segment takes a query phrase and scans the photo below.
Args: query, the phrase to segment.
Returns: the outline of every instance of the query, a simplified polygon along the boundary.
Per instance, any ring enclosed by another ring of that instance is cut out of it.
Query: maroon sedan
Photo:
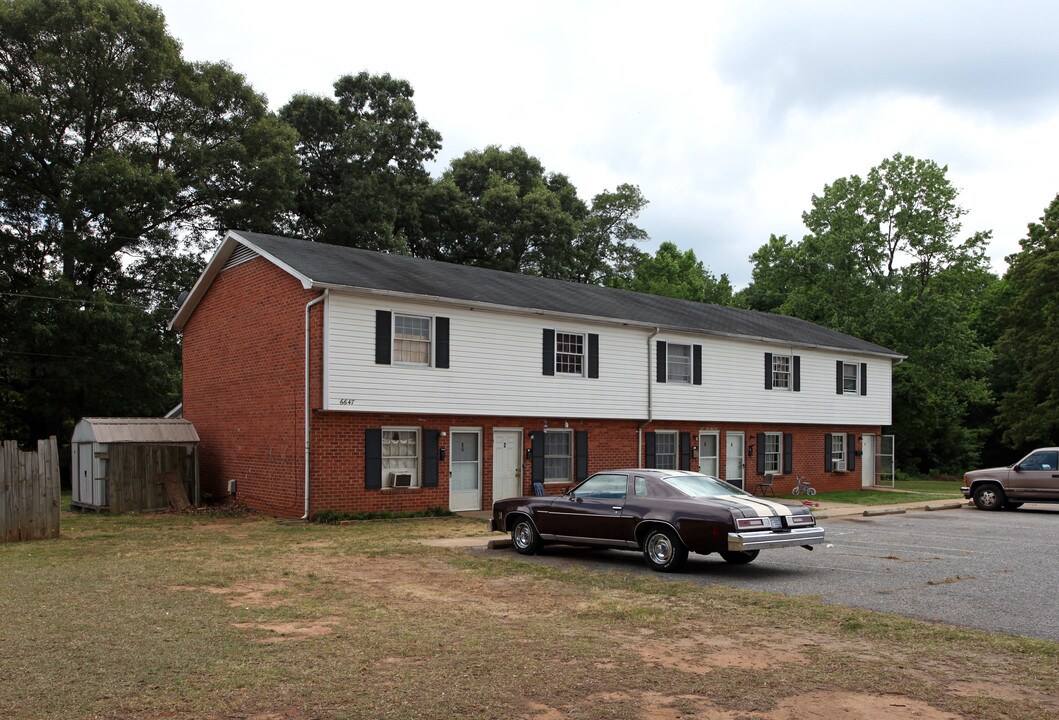
[[[812,550],[812,545],[824,541],[824,529],[817,527],[813,514],[804,505],[783,503],[754,496],[716,478],[685,471],[646,469],[600,471],[561,496],[521,497],[494,502],[491,526],[494,531],[510,531],[515,550],[523,554],[535,554],[545,543],[555,543],[641,550],[650,568],[665,572],[677,571],[685,564],[689,551],[706,555],[717,551],[728,563],[745,564],[755,559],[761,549],[797,546]]]

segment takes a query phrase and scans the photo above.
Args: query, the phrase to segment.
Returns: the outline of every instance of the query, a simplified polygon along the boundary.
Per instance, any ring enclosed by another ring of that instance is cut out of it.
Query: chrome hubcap
[[[666,564],[672,559],[674,550],[672,544],[667,536],[661,533],[657,533],[650,538],[648,542],[648,553],[653,561],[658,564]]]
[[[513,542],[520,548],[525,548],[529,547],[532,541],[532,531],[528,524],[529,523],[521,522],[515,528],[513,534]]]
[[[980,494],[980,498],[983,503],[987,505],[992,505],[997,502],[997,498],[996,493],[992,490],[985,490]]]

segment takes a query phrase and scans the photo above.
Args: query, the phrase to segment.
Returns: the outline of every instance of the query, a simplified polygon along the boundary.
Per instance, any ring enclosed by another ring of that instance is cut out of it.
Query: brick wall
[[[301,516],[303,511],[304,397],[304,305],[319,293],[304,290],[296,279],[260,257],[219,273],[183,329],[183,416],[193,422],[202,440],[199,446],[202,490],[216,497],[226,496],[228,480],[236,480],[239,501],[278,516]],[[315,373],[320,377],[321,304],[313,307]]]

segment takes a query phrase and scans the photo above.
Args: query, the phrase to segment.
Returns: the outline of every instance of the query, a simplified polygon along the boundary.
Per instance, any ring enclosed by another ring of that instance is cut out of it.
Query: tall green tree
[[[662,242],[653,257],[645,253],[634,265],[631,278],[612,281],[611,286],[634,291],[720,305],[731,305],[733,300],[733,290],[727,275],[723,274],[718,278],[711,273],[696,256],[693,250],[681,251],[673,242]]]
[[[907,468],[957,470],[977,460],[985,430],[969,423],[971,409],[990,402],[987,378],[992,353],[977,335],[975,304],[967,299],[977,297],[996,280],[988,270],[984,252],[989,233],[981,232],[960,239],[961,217],[967,212],[956,203],[957,192],[947,177],[947,168],[930,161],[897,154],[871,169],[864,178],[854,175],[827,185],[802,218],[809,232],[798,244],[774,236],[754,254],[754,284],[740,293],[739,301],[748,306],[793,315],[872,341],[908,356],[894,371],[893,428],[901,461]]]
[[[2,395],[8,408],[0,432],[26,439],[59,432],[84,413],[157,413],[179,396],[177,339],[160,331],[161,317],[171,312],[176,295],[199,266],[195,251],[228,226],[264,231],[280,229],[292,204],[298,169],[293,153],[295,134],[268,111],[264,99],[224,63],[186,63],[158,8],[135,0],[9,0],[0,4],[0,353]]]
[[[1003,438],[1008,445],[1016,448],[1028,445],[1053,445],[1059,442],[1059,339],[1059,194],[1045,210],[1039,222],[1029,224],[1027,237],[1021,241],[1021,251],[1006,258],[1010,266],[1005,277],[1011,300],[1001,315],[1002,332],[997,343],[998,365],[1009,370],[1006,391],[1000,401],[998,420],[1004,432]]]
[[[431,183],[424,163],[433,160],[441,146],[441,135],[418,116],[413,99],[414,90],[405,80],[363,72],[341,77],[334,85],[334,99],[309,95],[296,95],[280,111],[280,116],[298,131],[297,152],[304,181],[298,191],[293,231],[302,237],[327,243],[388,251],[407,252],[420,233],[420,204]]]

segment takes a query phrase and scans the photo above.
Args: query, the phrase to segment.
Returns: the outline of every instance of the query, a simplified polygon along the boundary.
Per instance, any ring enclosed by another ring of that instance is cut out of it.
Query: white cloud
[[[727,272],[737,284],[750,279],[748,256],[774,233],[802,237],[801,214],[826,184],[842,176],[861,173],[897,151],[945,164],[966,208],[964,231],[995,230],[990,252],[997,268],[1059,189],[1057,45],[1051,39],[1059,12],[1043,3],[939,2],[714,2],[708,3],[550,2],[516,5],[492,2],[336,3],[308,0],[296,4],[231,0],[160,0],[172,33],[184,43],[186,58],[227,61],[278,109],[296,92],[328,94],[338,76],[363,70],[404,78],[413,85],[419,115],[444,135],[437,173],[453,156],[491,144],[522,145],[551,171],[566,174],[586,198],[625,181],[638,185],[651,204],[640,220],[656,242],[669,240],[694,251],[716,273]]]

